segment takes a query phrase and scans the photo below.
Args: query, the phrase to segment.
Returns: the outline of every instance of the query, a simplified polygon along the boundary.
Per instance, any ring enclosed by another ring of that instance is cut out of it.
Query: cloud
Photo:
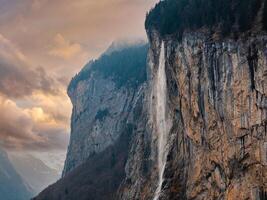
[[[11,0],[0,0],[0,6],[2,1],[6,2],[2,13],[0,11],[0,27],[1,33],[18,46],[33,63],[37,65],[41,63],[50,72],[58,75],[58,79],[63,73],[69,81],[72,76],[80,70],[83,65],[93,58],[97,57],[116,39],[125,37],[146,37],[144,26],[144,21],[146,13],[154,4],[157,0],[100,0],[96,1],[84,0],[75,1],[71,0]]]
[[[59,124],[57,123],[55,119],[47,113],[44,112],[42,108],[38,107],[30,109],[25,109],[18,107],[14,101],[0,97],[0,108],[1,112],[0,119],[0,139],[3,147],[14,150],[28,150],[41,151],[49,149],[50,150],[62,150],[66,149],[68,142],[68,134],[66,134],[67,130]]]
[[[10,41],[5,38],[0,34],[0,93],[1,93],[9,97],[20,97],[28,95],[31,95],[34,91],[38,90],[42,91],[46,93],[57,93],[56,83],[53,78],[49,77],[45,70],[41,67],[33,68],[30,63],[22,52],[17,49]]]
[[[78,54],[82,52],[82,50],[80,44],[76,43],[72,43],[64,38],[61,34],[57,34],[54,39],[55,43],[55,47],[49,51],[49,54],[55,56],[61,57],[65,59],[69,59]]]
[[[41,138],[36,135],[32,133],[31,128],[32,123],[31,118],[27,113],[17,107],[15,103],[12,101],[1,98],[0,101],[0,108],[1,112],[0,121],[0,125],[1,129],[0,130],[1,134],[0,135],[1,139],[5,138],[6,141],[14,140],[18,139],[19,140],[33,140],[37,141],[41,139]]]
[[[63,150],[67,149],[69,126],[70,104],[63,88],[59,82],[46,72],[44,68],[40,67],[34,68],[28,59],[12,42],[0,34],[0,113],[0,143],[6,148],[12,150],[29,150],[33,151],[58,150]],[[64,109],[58,109],[59,105]]]
[[[36,113],[40,112],[38,113],[44,112],[49,114],[51,119],[52,117],[55,122],[55,123],[59,124],[67,129],[69,128],[69,124],[71,112],[71,103],[68,97],[67,98],[67,94],[62,92],[61,95],[48,95],[40,92],[38,93],[34,93],[28,100],[29,103],[30,101],[32,106],[38,108],[42,108],[43,111],[37,110],[35,110]]]

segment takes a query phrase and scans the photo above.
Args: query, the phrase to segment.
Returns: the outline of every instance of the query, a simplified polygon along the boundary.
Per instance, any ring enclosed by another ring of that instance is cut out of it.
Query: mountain
[[[29,191],[32,189],[27,186],[19,175],[14,168],[8,158],[8,156],[6,152],[2,149],[0,149],[0,198],[4,200],[26,200],[31,199],[32,195]]]
[[[128,46],[114,50],[110,54],[105,53],[98,59],[90,62],[73,78],[68,88],[68,93],[73,105],[73,110],[71,120],[71,136],[62,179],[39,194],[35,199],[75,199],[79,198],[81,200],[90,198],[99,200],[104,199],[114,199],[117,191],[121,183],[124,179],[126,175],[124,170],[130,149],[131,144],[138,133],[139,137],[144,136],[145,118],[141,118],[144,99],[144,93],[146,89],[146,63],[148,46],[145,44],[138,44]]]
[[[127,47],[118,51],[115,51],[109,55],[105,53],[97,60],[89,62],[78,75],[73,78],[68,88],[68,93],[73,105],[73,109],[71,123],[71,137],[64,169],[63,175],[85,161],[91,155],[101,152],[114,143],[120,136],[124,129],[131,114],[131,110],[134,109],[134,104],[142,93],[142,85],[146,79],[146,65],[147,45],[139,45]]]
[[[51,184],[55,182],[60,178],[60,174],[55,170],[50,168],[47,166],[40,160],[36,158],[29,154],[10,153],[9,156],[10,161],[14,167],[16,171],[22,178],[27,185],[32,189],[32,193],[35,195],[42,191],[46,187]]]
[[[73,105],[73,110],[71,127],[72,131],[63,179],[41,193],[36,199],[70,199],[111,200],[174,200],[178,199],[191,200],[267,200],[267,194],[267,39],[266,28],[267,4],[265,0],[165,0],[158,3],[147,15],[145,25],[149,42],[147,61],[147,69],[133,73],[134,65],[128,65],[129,56],[116,56],[114,68],[108,68],[114,61],[111,53],[106,59],[91,62],[74,78],[69,87],[69,92]],[[147,71],[147,79],[140,78]],[[121,66],[132,67],[126,69]]]

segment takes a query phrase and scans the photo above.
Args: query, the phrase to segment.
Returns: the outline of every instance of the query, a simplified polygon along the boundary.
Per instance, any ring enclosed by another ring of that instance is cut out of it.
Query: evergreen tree
[[[233,26],[238,27],[238,32],[244,32],[252,28],[256,16],[264,0],[195,0],[164,0],[166,1],[161,1],[148,13],[145,25],[147,29],[152,28],[159,30],[162,35],[175,34],[181,36],[185,30],[194,30],[203,27],[220,31],[225,35],[229,34],[233,30]],[[266,22],[267,14],[267,7],[265,4],[264,21],[262,22]],[[264,23],[265,29],[267,29],[266,23]]]

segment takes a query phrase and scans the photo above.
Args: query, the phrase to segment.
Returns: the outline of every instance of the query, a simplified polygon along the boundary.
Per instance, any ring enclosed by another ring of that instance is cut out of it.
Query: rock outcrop
[[[266,199],[267,179],[266,151],[267,133],[267,95],[266,91],[267,83],[267,38],[265,34],[238,40],[224,39],[220,41],[212,40],[209,36],[199,33],[186,33],[181,41],[174,38],[161,38],[157,32],[151,31],[149,35],[151,46],[152,74],[156,74],[158,69],[160,51],[162,44],[165,51],[165,65],[167,85],[167,106],[173,125],[168,135],[168,143],[165,147],[168,151],[163,177],[164,182],[161,188],[161,193],[158,199],[225,199],[229,200],[240,199]]]
[[[73,109],[71,123],[71,135],[69,147],[62,179],[42,192],[34,199],[47,199],[51,200],[66,199],[77,199],[78,195],[80,200],[87,199],[93,200],[116,199],[117,191],[125,176],[125,166],[128,158],[131,145],[136,142],[134,137],[144,135],[143,129],[146,125],[146,117],[143,111],[145,108],[144,100],[147,89],[146,78],[146,68],[148,45],[139,43],[137,44],[113,50],[109,48],[108,53],[104,53],[98,60],[92,61],[82,69],[80,73],[74,77],[69,86],[68,93],[71,99],[73,105]]]
[[[267,36],[263,35],[238,40],[226,39],[219,41],[211,40],[209,36],[202,33],[186,33],[182,40],[173,38],[163,38],[154,30],[149,33],[150,45],[150,97],[147,105],[151,108],[149,126],[152,133],[150,154],[148,157],[154,167],[149,167],[148,177],[141,177],[139,168],[126,168],[126,174],[129,174],[128,180],[134,181],[122,186],[121,199],[199,199],[204,200],[223,199],[227,200],[242,199],[249,199],[262,200],[266,199],[267,179],[266,147],[267,141],[267,95],[266,91],[267,83]],[[159,123],[157,118],[164,119],[156,114],[158,107],[158,97],[153,92],[157,87],[158,72],[162,61],[160,57],[161,51],[164,51],[164,56],[167,88],[166,93],[166,119],[171,119],[169,132],[163,136],[163,131],[157,128]],[[131,166],[142,165],[147,161],[141,157],[136,158],[137,154],[129,154],[134,157],[137,164]],[[161,148],[158,144],[162,137],[166,137],[168,142]],[[166,159],[162,173],[157,159]],[[160,178],[163,182],[158,197],[156,189]],[[166,152],[166,157],[161,158],[157,156],[160,152],[163,147]],[[133,152],[140,152],[137,147]],[[140,188],[139,183],[145,178]],[[130,164],[133,159],[129,159]]]

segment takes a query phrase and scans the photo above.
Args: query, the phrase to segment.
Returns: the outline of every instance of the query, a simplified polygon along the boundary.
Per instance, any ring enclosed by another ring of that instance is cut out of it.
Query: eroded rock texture
[[[63,176],[70,171],[84,162],[92,155],[102,152],[108,147],[114,144],[124,131],[125,124],[129,123],[133,111],[144,90],[143,84],[146,78],[146,63],[147,45],[141,44],[126,47],[115,51],[109,48],[110,53],[108,55],[104,53],[98,60],[90,62],[71,82],[68,89],[68,94],[72,102],[73,106],[71,121],[71,137],[64,169]],[[136,78],[135,73],[142,74]]]
[[[63,177],[56,183],[50,186],[33,199],[40,200],[58,200],[62,199],[67,200],[108,200],[117,199],[118,191],[121,184],[125,179],[126,175],[125,169],[127,160],[129,159],[129,152],[138,158],[138,153],[143,154],[143,148],[138,152],[132,152],[131,146],[138,145],[142,141],[150,144],[146,138],[146,134],[145,129],[147,122],[145,98],[145,94],[147,90],[146,75],[146,63],[148,46],[143,44],[138,44],[110,51],[110,49],[108,54],[103,54],[98,60],[90,62],[70,83],[68,93],[71,99],[73,105],[73,109],[71,125],[71,136]],[[127,168],[135,167],[133,165],[128,165]]]
[[[72,132],[65,167],[65,173],[84,162],[90,155],[101,152],[116,141],[120,135],[124,124],[127,120],[129,114],[133,103],[138,97],[138,91],[132,90],[126,87],[123,87],[118,89],[115,84],[111,79],[105,79],[99,75],[92,74],[87,80],[80,82],[75,90],[69,92],[73,104],[72,123]]]
[[[169,110],[173,125],[169,134],[169,149],[164,175],[164,182],[159,199],[177,199],[204,200],[223,199],[227,200],[266,199],[267,181],[266,145],[267,139],[267,39],[265,35],[236,40],[225,39],[218,41],[214,40],[200,33],[186,33],[181,41],[174,38],[162,38],[154,31],[150,31],[149,36],[151,44],[151,52],[150,59],[152,63],[151,74],[155,74],[158,69],[159,51],[164,44],[167,82],[167,93],[168,97],[167,106]],[[148,199],[141,196],[140,199]]]

